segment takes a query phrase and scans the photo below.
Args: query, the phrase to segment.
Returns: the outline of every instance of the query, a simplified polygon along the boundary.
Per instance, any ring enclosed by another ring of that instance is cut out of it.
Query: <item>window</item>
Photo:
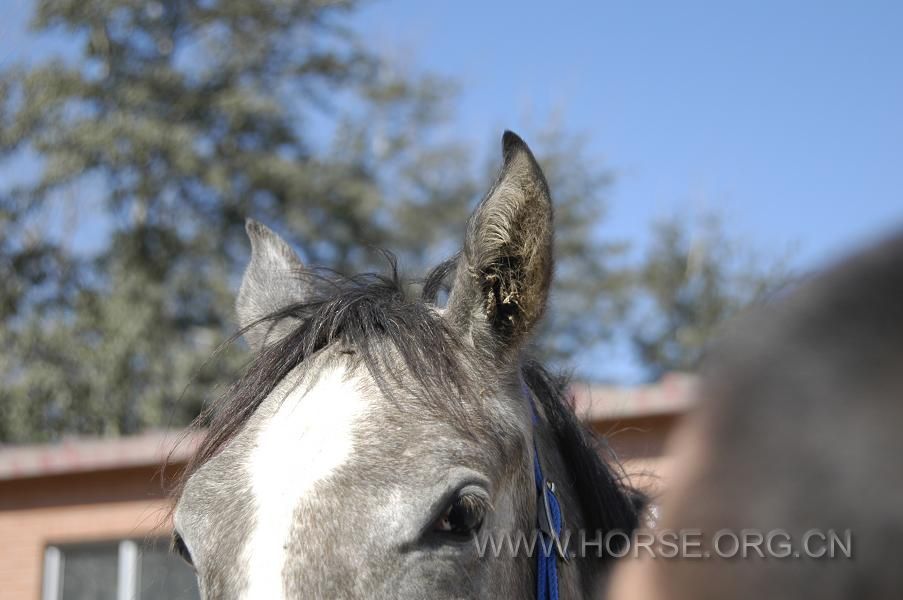
[[[45,554],[43,600],[197,600],[199,596],[195,575],[190,567],[169,552],[168,540],[125,540],[113,542],[55,545],[47,547]]]
[[[160,540],[155,544],[147,545],[141,550],[139,559],[138,600],[196,600],[199,596],[196,577],[193,570],[180,558],[169,551],[169,540]]]

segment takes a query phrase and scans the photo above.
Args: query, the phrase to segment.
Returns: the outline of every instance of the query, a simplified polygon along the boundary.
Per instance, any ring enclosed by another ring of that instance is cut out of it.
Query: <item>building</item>
[[[52,445],[0,449],[0,578],[0,597],[11,600],[63,599],[178,598],[179,585],[189,591],[183,598],[195,598],[193,574],[168,552],[167,539],[170,531],[165,486],[171,482],[177,466],[184,463],[198,440],[188,436],[179,444],[180,435],[159,432],[126,438],[97,440],[75,439]],[[168,458],[175,464],[164,472],[161,468]]]
[[[629,387],[576,384],[572,386],[575,412],[585,423],[589,423],[595,431],[603,437],[622,463],[633,484],[653,494],[667,478],[670,467],[666,444],[668,438],[682,416],[691,408],[694,398],[695,376],[670,372],[655,384]]]
[[[167,491],[179,467],[183,466],[200,439],[196,434],[173,432],[151,432],[138,436],[115,439],[71,439],[52,445],[0,448],[0,572],[0,598],[14,600],[175,600],[197,598],[196,584],[191,570],[168,551],[170,527]],[[668,474],[667,458],[663,455],[665,438],[691,402],[692,377],[671,374],[655,385],[630,388],[578,385],[573,388],[576,413],[599,432],[607,435],[637,485],[655,489]]]

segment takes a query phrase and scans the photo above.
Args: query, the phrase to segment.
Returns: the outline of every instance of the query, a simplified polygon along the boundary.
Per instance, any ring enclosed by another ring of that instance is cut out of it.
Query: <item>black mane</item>
[[[585,521],[584,528],[591,532],[619,531],[629,533],[637,527],[640,513],[646,502],[646,496],[629,485],[618,461],[605,441],[579,421],[567,399],[568,377],[551,375],[539,362],[528,361],[522,371],[525,381],[540,402],[555,436],[558,448],[571,479],[568,483],[572,486],[580,502]],[[620,549],[619,539],[614,539],[610,549],[616,551]],[[607,454],[612,460],[610,465],[602,458]]]

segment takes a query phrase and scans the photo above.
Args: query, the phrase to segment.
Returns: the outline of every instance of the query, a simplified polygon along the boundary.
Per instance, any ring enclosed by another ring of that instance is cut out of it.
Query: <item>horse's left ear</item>
[[[246,230],[251,243],[251,260],[245,271],[236,302],[236,312],[240,326],[245,330],[243,336],[253,350],[258,351],[263,347],[277,342],[290,332],[297,324],[296,320],[290,317],[275,319],[266,318],[287,307],[304,299],[306,290],[302,276],[303,264],[291,247],[277,234],[261,223],[248,219],[246,223]]]
[[[448,316],[458,325],[469,331],[475,345],[494,351],[519,347],[541,317],[545,308],[552,272],[552,206],[547,182],[530,149],[516,134],[506,130],[502,140],[504,164],[495,184],[468,221],[464,244],[448,303]]]

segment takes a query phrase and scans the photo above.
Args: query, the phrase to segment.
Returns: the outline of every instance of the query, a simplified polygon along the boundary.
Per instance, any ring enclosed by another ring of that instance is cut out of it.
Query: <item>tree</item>
[[[709,214],[696,225],[686,218],[676,217],[661,220],[654,225],[652,242],[634,275],[635,295],[629,329],[632,343],[651,379],[655,380],[667,371],[693,371],[720,326],[739,311],[753,304],[764,302],[792,281],[785,260],[763,261],[728,236],[718,218]]]
[[[308,263],[347,272],[384,268],[376,248],[395,249],[405,270],[415,273],[458,249],[466,216],[488,181],[472,161],[473,151],[440,131],[454,104],[454,87],[442,78],[400,69],[373,51],[347,23],[358,3],[353,0],[160,0],[36,0],[35,29],[64,31],[79,49],[63,59],[0,71],[0,162],[8,167],[27,157],[38,171],[0,181],[0,381],[0,441],[55,438],[65,433],[127,434],[148,427],[185,425],[248,358],[235,344],[208,363],[211,353],[232,334],[232,297],[248,252],[243,225],[249,215],[280,229]],[[538,346],[545,356],[561,360],[607,339],[626,314],[633,275],[616,264],[625,246],[597,237],[611,174],[585,154],[580,140],[553,126],[531,139],[550,180],[557,204],[558,273],[553,306]],[[94,240],[90,252],[69,240],[69,234]],[[649,351],[650,364],[667,364]]]
[[[230,333],[232,288],[247,251],[243,227],[247,215],[284,227],[307,261],[348,271],[374,262],[366,247],[387,245],[394,233],[391,211],[399,208],[383,201],[382,169],[410,170],[413,156],[449,156],[430,144],[429,129],[441,120],[445,84],[435,78],[398,74],[367,48],[343,22],[356,3],[327,1],[194,1],[66,0],[37,2],[34,26],[39,30],[62,29],[82,44],[78,56],[0,73],[0,160],[14,161],[26,152],[40,165],[37,177],[5,183],[0,197],[2,316],[0,439],[13,440],[56,436],[64,432],[129,433],[151,425],[183,424],[196,413],[211,387],[226,380],[244,358],[238,349],[205,366],[206,358]],[[69,205],[83,214],[83,225],[105,240],[97,254],[83,255],[47,227],[48,218]],[[332,140],[334,151],[318,149],[318,137]],[[317,132],[317,119],[333,125]]]

